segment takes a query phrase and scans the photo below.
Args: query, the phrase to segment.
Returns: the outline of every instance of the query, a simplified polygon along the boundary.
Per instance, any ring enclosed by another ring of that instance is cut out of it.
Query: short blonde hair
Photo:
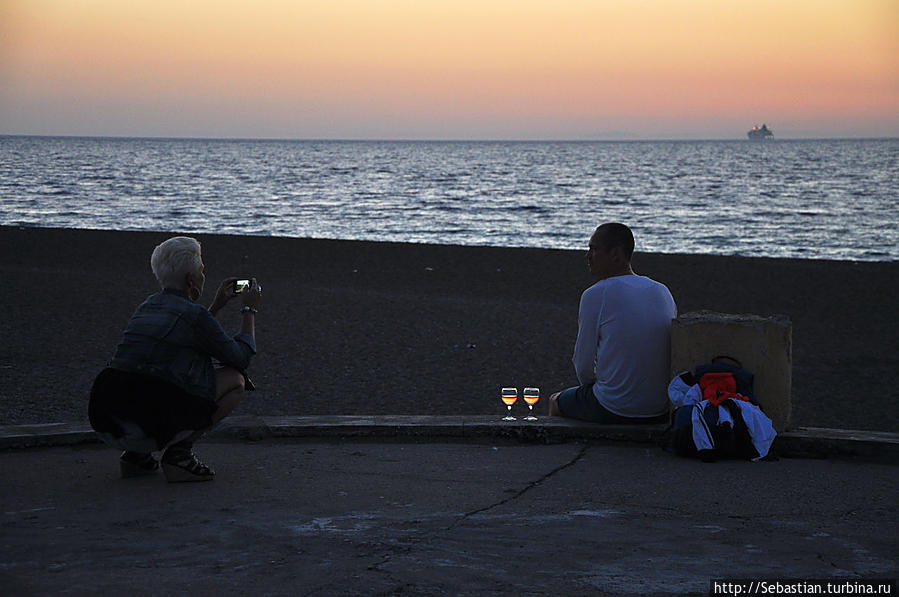
[[[150,261],[151,269],[162,287],[180,288],[183,284],[184,276],[189,273],[199,273],[202,265],[201,254],[201,245],[195,238],[180,236],[171,238],[156,246],[152,253]]]

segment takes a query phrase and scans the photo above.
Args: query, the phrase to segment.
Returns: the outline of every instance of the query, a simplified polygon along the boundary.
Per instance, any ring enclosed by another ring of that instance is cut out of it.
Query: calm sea
[[[605,142],[386,142],[0,137],[0,225],[132,230],[150,230],[454,244],[582,249],[596,224],[617,219],[630,224],[638,238],[638,250],[654,252],[889,261],[899,259],[899,140],[832,140]]]

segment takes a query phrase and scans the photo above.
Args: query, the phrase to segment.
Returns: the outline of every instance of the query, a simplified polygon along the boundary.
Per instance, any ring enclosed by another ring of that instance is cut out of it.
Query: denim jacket
[[[190,301],[184,292],[167,288],[161,292],[150,296],[140,305],[132,316],[124,335],[109,366],[116,369],[153,375],[176,385],[192,395],[215,399],[216,381],[213,359],[244,372],[257,349],[253,337],[247,334],[238,334],[231,339],[207,309]]]

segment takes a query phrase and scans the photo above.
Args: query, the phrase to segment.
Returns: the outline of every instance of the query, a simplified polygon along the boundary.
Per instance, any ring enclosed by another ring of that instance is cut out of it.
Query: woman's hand
[[[251,278],[251,283],[249,288],[241,293],[243,305],[255,309],[258,307],[261,301],[261,287],[255,278]]]
[[[234,284],[238,278],[234,277],[230,277],[223,280],[217,289],[215,297],[209,308],[210,313],[215,316],[219,310],[225,306],[230,300],[236,296],[234,289]]]

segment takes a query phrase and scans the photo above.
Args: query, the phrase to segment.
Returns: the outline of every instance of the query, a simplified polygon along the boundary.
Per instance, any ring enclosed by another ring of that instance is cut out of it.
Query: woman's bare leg
[[[162,457],[162,465],[168,482],[195,481],[207,481],[214,478],[214,470],[199,461],[193,453],[193,444],[198,440],[212,427],[233,411],[242,397],[245,387],[244,376],[238,371],[227,366],[216,370],[216,398],[217,408],[211,416],[212,424],[209,428],[196,431],[186,438],[167,447]]]
[[[212,416],[213,424],[215,424],[232,412],[242,399],[245,387],[245,380],[243,375],[238,370],[228,367],[223,367],[216,370],[216,401],[219,407]]]
[[[214,426],[234,410],[243,396],[245,384],[244,377],[238,370],[228,367],[223,367],[216,370],[216,402],[218,407],[211,417]],[[210,428],[199,430],[177,443],[182,446],[190,446],[206,433]]]

